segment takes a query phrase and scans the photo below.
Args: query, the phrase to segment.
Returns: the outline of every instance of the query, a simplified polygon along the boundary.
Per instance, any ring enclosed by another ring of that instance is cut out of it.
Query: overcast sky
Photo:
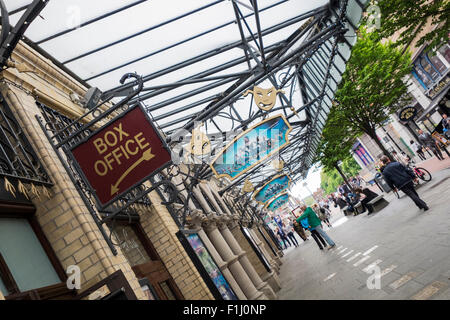
[[[321,169],[316,170],[318,171],[312,172],[314,171],[314,167],[309,170],[307,178],[305,180],[301,180],[296,183],[291,189],[292,194],[296,197],[303,199],[309,196],[310,196],[310,194],[308,190],[304,187],[303,186],[303,182],[306,181],[309,188],[311,192],[315,192],[320,186],[321,179],[320,176]]]

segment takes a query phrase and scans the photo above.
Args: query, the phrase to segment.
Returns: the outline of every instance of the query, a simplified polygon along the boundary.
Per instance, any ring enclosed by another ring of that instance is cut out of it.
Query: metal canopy
[[[163,1],[99,0],[95,1],[51,0],[25,32],[28,43],[51,57],[89,86],[98,87],[103,93],[104,99],[127,94],[133,84],[118,85],[122,74],[134,72],[143,77],[144,90],[133,100],[142,102],[157,125],[173,144],[180,137],[179,129],[190,131],[200,122],[205,133],[213,135],[239,132],[271,116],[283,114],[293,127],[290,137],[291,144],[282,150],[279,156],[286,164],[284,170],[294,182],[304,177],[311,165],[335,92],[356,39],[355,28],[359,23],[366,1],[356,0],[309,1],[299,0],[271,0]],[[251,94],[243,98],[242,93],[256,85],[265,88],[274,87],[285,92],[278,97],[275,107],[267,113],[255,107]],[[225,191],[249,178],[257,188],[278,173],[267,161],[255,167],[231,184],[226,184]],[[5,0],[11,26],[17,23],[32,1]],[[201,179],[212,175],[205,161]],[[220,149],[226,142],[212,142],[213,149]]]

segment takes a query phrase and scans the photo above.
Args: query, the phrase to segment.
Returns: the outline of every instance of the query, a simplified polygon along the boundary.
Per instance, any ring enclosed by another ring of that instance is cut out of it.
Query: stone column
[[[213,210],[213,208],[210,208],[201,191],[198,186],[195,186],[193,189],[193,193],[194,193],[198,201],[203,208],[205,213],[208,215],[215,215],[215,213]]]
[[[205,225],[205,230],[211,242],[217,250],[217,251],[225,262],[228,263],[228,267],[234,277],[247,298],[247,299],[252,300],[262,300],[267,299],[265,294],[257,290],[253,283],[239,261],[237,256],[233,253],[225,239],[223,237],[216,224],[217,218],[211,215]]]
[[[248,300],[228,268],[228,263],[224,261],[218,253],[216,249],[203,229],[202,230],[201,224],[204,219],[204,215],[200,210],[196,210],[189,218],[189,228],[196,230],[199,236],[202,240],[219,268],[228,282],[239,300]]]
[[[208,196],[211,203],[213,205],[216,212],[221,215],[226,214],[226,212],[223,212],[216,200],[212,192],[211,188],[208,184],[208,183],[204,181],[199,184],[200,189]]]
[[[251,263],[250,262],[245,251],[243,251],[241,247],[231,232],[226,223],[228,221],[224,221],[218,225],[220,231],[232,250],[234,254],[236,254],[243,267],[249,276],[257,290],[262,291],[268,298],[273,300],[278,298],[277,297],[271,287],[265,282],[263,282]],[[228,222],[231,228],[239,227],[234,219],[230,219]]]
[[[261,240],[261,250],[264,250],[264,252],[268,252],[270,257],[271,257],[276,266],[275,268],[277,272],[277,274],[279,274],[280,264],[281,266],[282,262],[280,258],[280,253],[279,255],[280,250],[279,250],[275,247],[273,247],[277,254],[276,256],[272,254],[271,256],[269,251],[270,250],[266,248],[266,242]],[[250,230],[254,236],[255,235],[256,238],[259,239],[259,236],[258,236],[256,231],[252,229]],[[266,236],[269,237],[271,237],[267,234],[266,232]],[[262,231],[265,232],[265,230]]]
[[[263,280],[268,282],[275,292],[280,291],[281,287],[280,281],[277,275],[278,273],[279,275],[279,267],[266,251],[262,242],[257,236],[253,229],[249,228],[249,230],[253,237],[256,243],[256,244],[261,250],[266,257],[268,257],[269,261],[273,268],[273,269],[270,274],[267,275]]]

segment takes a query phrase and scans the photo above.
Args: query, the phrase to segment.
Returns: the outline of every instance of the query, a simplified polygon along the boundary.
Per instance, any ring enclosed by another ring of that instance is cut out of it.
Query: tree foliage
[[[380,0],[375,4],[380,7],[381,13],[381,28],[379,33],[380,37],[385,38],[393,36],[396,32],[400,31],[400,37],[395,44],[397,46],[408,46],[417,36],[421,34],[429,21],[438,27],[434,30],[425,34],[418,39],[417,46],[429,43],[429,49],[435,49],[448,41],[448,35],[450,28],[450,1],[446,0]]]
[[[322,170],[320,175],[321,177],[321,187],[324,191],[326,195],[336,191],[338,186],[344,182],[342,177],[334,167],[332,170]],[[358,174],[361,168],[358,164],[353,157],[349,156],[349,157],[342,161],[342,165],[341,167],[343,172],[348,176],[354,176]]]
[[[359,31],[358,39],[353,49],[341,82],[335,96],[336,104],[334,108],[341,126],[346,126],[347,130],[353,137],[365,133],[370,136],[386,155],[390,156],[376,136],[376,128],[388,119],[390,115],[406,105],[411,100],[407,93],[407,86],[403,80],[405,76],[411,72],[411,56],[409,52],[403,53],[390,42],[383,43],[379,41],[379,35],[375,32],[368,33],[362,26]]]
[[[317,149],[314,162],[320,162],[326,171],[334,170],[338,162],[343,160],[349,157],[351,148],[356,139],[356,135],[351,130],[349,124],[346,123],[346,119],[342,115],[336,108],[331,108],[329,115],[322,132],[322,136]]]

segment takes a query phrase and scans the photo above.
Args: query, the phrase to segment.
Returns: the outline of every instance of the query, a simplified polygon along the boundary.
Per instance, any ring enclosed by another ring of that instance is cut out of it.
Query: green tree
[[[321,178],[321,187],[324,191],[326,195],[336,191],[338,186],[344,182],[343,178],[335,168],[329,170],[322,170],[320,174]],[[358,164],[354,159],[354,158],[349,155],[349,157],[343,160],[341,167],[343,174],[349,176],[354,176],[358,174],[361,168]]]
[[[380,0],[375,4],[380,7],[381,13],[381,28],[379,34],[381,38],[388,38],[392,36],[400,30],[400,36],[394,45],[407,47],[418,35],[422,33],[429,20],[437,27],[430,32],[426,33],[418,39],[417,46],[429,43],[428,49],[433,49],[438,48],[443,44],[448,41],[448,33],[450,29],[450,0]]]
[[[358,174],[362,168],[359,165],[353,157],[348,157],[342,161],[342,170],[346,175],[350,176],[354,176]]]
[[[406,105],[410,100],[407,91],[407,86],[402,79],[411,72],[411,63],[410,52],[402,53],[399,49],[395,48],[392,42],[381,43],[376,32],[368,33],[362,26],[359,31],[358,39],[353,49],[341,82],[335,96],[336,103],[333,109],[338,115],[338,125],[345,126],[349,136],[358,136],[365,133],[378,145],[385,155],[391,157],[376,135],[376,129],[384,122],[389,119],[390,115]]]
[[[324,190],[325,194],[329,194],[336,191],[338,186],[342,184],[344,180],[340,175],[336,169],[335,169],[328,171],[322,170],[321,175],[321,188]]]
[[[331,108],[329,115],[322,132],[322,136],[317,148],[316,155],[313,162],[320,162],[324,169],[323,171],[330,173],[335,172],[339,174],[339,178],[333,176],[331,179],[324,179],[326,186],[322,187],[327,193],[333,192],[337,186],[343,182],[349,184],[344,174],[338,165],[342,161],[350,157],[350,150],[356,139],[356,135],[350,130],[350,125],[337,108]]]

